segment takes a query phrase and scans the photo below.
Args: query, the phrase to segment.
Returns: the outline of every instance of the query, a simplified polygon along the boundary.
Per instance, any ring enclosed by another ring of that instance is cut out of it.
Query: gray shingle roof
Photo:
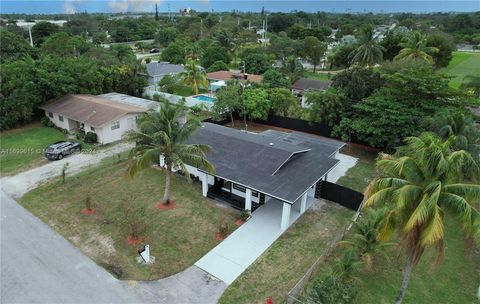
[[[293,203],[310,187],[335,166],[339,162],[331,156],[342,147],[343,143],[336,141],[313,136],[309,136],[299,132],[285,133],[271,130],[258,134],[249,133],[204,122],[204,127],[200,128],[190,139],[190,143],[209,144],[214,150],[207,154],[207,159],[216,167],[216,175],[287,202]]]
[[[313,79],[299,78],[292,86],[293,89],[310,90],[323,90],[328,88],[330,84],[330,81],[326,80],[317,80]]]
[[[184,66],[182,65],[173,64],[166,62],[151,62],[147,64],[146,65],[147,69],[147,73],[148,75],[153,77],[154,76],[171,74],[175,74],[180,73],[184,71]]]

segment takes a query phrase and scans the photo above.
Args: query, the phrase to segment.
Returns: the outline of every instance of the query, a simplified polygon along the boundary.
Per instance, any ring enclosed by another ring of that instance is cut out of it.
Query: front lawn
[[[58,129],[43,127],[39,123],[35,123],[23,127],[1,132],[0,137],[1,152],[0,157],[0,173],[3,175],[13,174],[48,162],[43,155],[43,151],[46,146],[57,141],[65,140],[66,135]]]
[[[12,175],[50,162],[44,157],[44,149],[49,145],[55,142],[63,140],[68,140],[65,132],[55,128],[44,127],[40,123],[36,122],[27,125],[6,131],[0,132],[0,175]],[[83,151],[91,151],[98,148],[96,146],[84,143],[82,140],[73,139],[73,141],[80,141]]]
[[[73,176],[69,176],[65,185],[57,179],[28,193],[20,200],[20,204],[42,220],[76,246],[98,264],[103,266],[120,278],[135,280],[152,280],[162,278],[179,272],[187,268],[218,244],[215,235],[223,219],[227,222],[232,231],[236,227],[234,223],[237,212],[227,208],[221,208],[201,196],[201,186],[196,183],[189,183],[182,177],[174,174],[172,178],[172,199],[176,205],[176,209],[165,211],[156,208],[156,204],[162,199],[165,179],[163,173],[158,169],[153,168],[142,171],[133,180],[126,176],[127,161],[118,161],[116,157],[111,157],[98,166]],[[157,259],[153,265],[140,265],[135,261],[141,245],[127,245],[131,222],[126,218],[137,218],[138,227],[142,228],[143,243],[150,245],[151,254]],[[85,200],[88,194],[97,213],[90,215],[85,215],[80,212],[85,206]]]
[[[326,72],[315,72],[315,73],[312,71],[305,71],[304,74],[304,78],[310,79],[323,80],[331,80],[335,74],[336,73]]]
[[[282,303],[288,293],[314,262],[326,249],[330,241],[334,238],[353,215],[353,211],[347,209],[337,204],[329,202],[320,207],[315,206],[311,208],[291,227],[238,278],[230,285],[222,296],[219,302],[225,304],[236,303],[264,303],[268,297],[272,297],[274,303]]]

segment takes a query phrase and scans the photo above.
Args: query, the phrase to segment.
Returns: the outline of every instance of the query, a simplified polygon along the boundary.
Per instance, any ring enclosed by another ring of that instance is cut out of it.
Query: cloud
[[[155,4],[160,4],[160,0],[112,0],[108,2],[109,7],[111,8],[113,12],[126,12],[128,11],[135,12],[152,11]]]
[[[112,11],[116,13],[119,12],[127,12],[128,10],[129,5],[127,1],[125,0],[115,0],[113,1],[109,1],[108,4]]]
[[[84,1],[85,0],[65,0],[63,5],[64,9],[64,13],[69,14],[73,14],[77,12],[77,4]]]

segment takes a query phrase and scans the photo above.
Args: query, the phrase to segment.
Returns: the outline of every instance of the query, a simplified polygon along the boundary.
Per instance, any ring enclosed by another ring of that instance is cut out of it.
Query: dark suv
[[[81,144],[77,142],[61,141],[57,142],[55,142],[55,143],[48,146],[45,150],[45,157],[50,160],[60,160],[65,156],[81,150]]]

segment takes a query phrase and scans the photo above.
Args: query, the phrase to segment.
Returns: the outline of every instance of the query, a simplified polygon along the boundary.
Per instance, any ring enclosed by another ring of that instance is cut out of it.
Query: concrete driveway
[[[134,144],[128,143],[120,143],[98,151],[77,153],[69,156],[61,160],[55,161],[51,161],[47,164],[18,174],[13,176],[7,176],[0,179],[0,186],[5,192],[14,198],[18,198],[22,196],[27,192],[38,186],[40,184],[54,177],[59,176],[65,163],[69,164],[67,171],[67,174],[71,174],[79,171],[93,165],[100,163],[102,159],[126,151],[132,148]]]

